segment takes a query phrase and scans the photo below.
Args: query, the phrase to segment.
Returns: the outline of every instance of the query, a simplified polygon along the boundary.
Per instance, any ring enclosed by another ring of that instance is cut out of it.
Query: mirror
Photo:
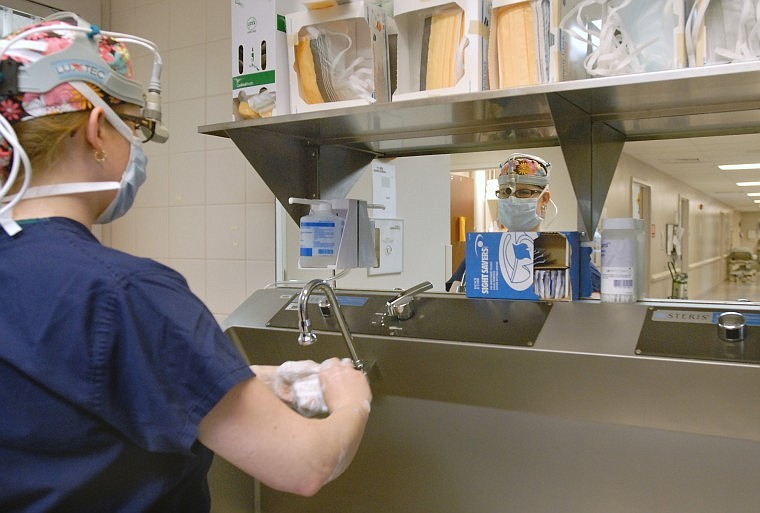
[[[724,199],[717,198],[710,192],[700,190],[692,175],[661,170],[666,167],[661,161],[667,147],[679,155],[696,155],[684,152],[691,144],[702,147],[709,142],[721,143],[720,137],[667,141],[626,142],[601,214],[602,218],[633,217],[644,219],[647,227],[647,298],[668,299],[673,293],[673,277],[668,265],[675,253],[675,271],[688,274],[688,299],[718,301],[744,299],[760,300],[749,288],[755,277],[748,268],[756,268],[758,238],[760,234],[760,213],[743,212]],[[443,291],[445,282],[458,262],[452,247],[452,183],[461,190],[472,189],[472,221],[477,230],[487,231],[494,228],[488,224],[495,214],[495,201],[484,200],[488,171],[512,152],[532,153],[552,162],[551,195],[557,208],[554,216],[551,208],[542,230],[578,230],[577,201],[560,147],[547,147],[473,153],[396,158],[386,162],[395,169],[396,219],[402,220],[403,265],[401,271],[384,274],[356,268],[338,280],[338,287],[385,290],[410,287],[426,279],[434,284],[434,291]],[[328,270],[299,270],[297,263],[299,230],[297,224],[281,210],[278,233],[279,275],[280,279],[304,281],[316,277],[328,278],[333,273]],[[347,197],[373,201],[372,166],[368,166]],[[750,260],[736,264],[740,269],[731,274],[731,249],[742,246],[750,248]],[[674,251],[674,234],[679,234],[680,255]],[[744,146],[750,141],[744,140],[737,143]],[[697,163],[691,161],[693,170]]]

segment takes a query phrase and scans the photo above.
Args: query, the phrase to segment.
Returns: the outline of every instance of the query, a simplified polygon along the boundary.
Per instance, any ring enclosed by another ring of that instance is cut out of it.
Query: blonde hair
[[[34,173],[47,169],[62,155],[73,134],[86,125],[91,111],[86,110],[74,112],[44,116],[17,123],[14,127],[19,141],[29,157]]]

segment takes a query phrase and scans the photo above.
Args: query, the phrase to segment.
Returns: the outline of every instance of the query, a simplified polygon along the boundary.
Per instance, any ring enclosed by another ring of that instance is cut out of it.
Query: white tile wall
[[[206,303],[217,319],[223,319],[254,291],[275,281],[274,197],[243,156],[228,139],[198,134],[197,126],[230,121],[231,74],[230,65],[230,2],[219,0],[111,0],[111,29],[148,38],[157,44],[163,58],[162,81],[163,116],[170,129],[170,141],[165,145],[145,144],[145,150],[149,157],[148,178],[130,212],[107,228],[103,238],[115,248],[139,255],[154,258],[172,267],[185,276],[192,290]],[[133,49],[136,75],[142,79],[148,75],[153,58],[145,51]]]

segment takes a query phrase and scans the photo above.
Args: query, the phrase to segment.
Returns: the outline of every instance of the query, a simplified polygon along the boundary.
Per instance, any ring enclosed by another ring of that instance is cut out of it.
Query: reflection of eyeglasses
[[[532,198],[540,195],[543,191],[543,189],[524,188],[514,188],[510,185],[506,185],[499,188],[496,192],[496,196],[501,199],[505,199],[511,196],[515,196],[516,198],[523,199]]]
[[[141,142],[145,143],[151,140],[155,133],[155,122],[142,117],[121,113],[117,113],[118,117],[127,123],[133,131],[139,130],[141,138]]]

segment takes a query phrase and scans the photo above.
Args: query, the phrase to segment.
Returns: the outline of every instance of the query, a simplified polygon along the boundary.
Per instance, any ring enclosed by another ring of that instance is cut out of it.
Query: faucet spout
[[[310,345],[314,343],[317,337],[311,330],[311,323],[309,319],[307,310],[308,300],[315,289],[322,289],[326,296],[332,311],[334,311],[342,334],[348,348],[354,367],[358,370],[364,370],[364,363],[359,359],[353,344],[352,336],[339,305],[334,290],[324,281],[320,279],[315,279],[308,282],[302,289],[299,295],[298,302],[298,309],[300,333],[298,340],[300,345]]]

